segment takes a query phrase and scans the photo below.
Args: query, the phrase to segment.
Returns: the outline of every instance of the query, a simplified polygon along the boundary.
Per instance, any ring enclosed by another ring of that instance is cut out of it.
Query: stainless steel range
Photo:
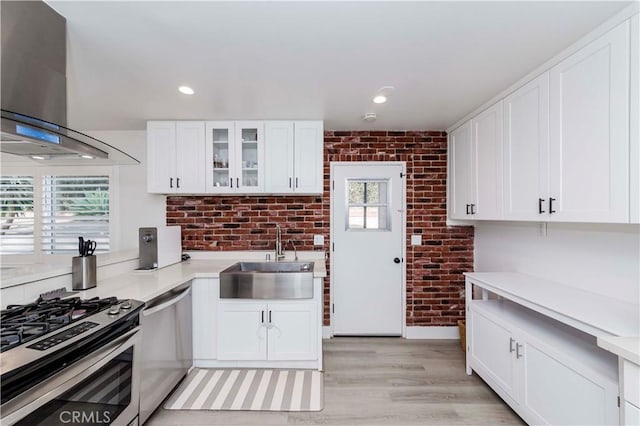
[[[73,298],[45,300],[41,298],[29,305],[10,305],[0,315],[1,424],[6,425],[116,425],[137,425],[139,406],[139,369],[137,357],[139,350],[140,332],[139,317],[144,303],[132,300],[120,300],[113,298],[83,300],[74,296]]]

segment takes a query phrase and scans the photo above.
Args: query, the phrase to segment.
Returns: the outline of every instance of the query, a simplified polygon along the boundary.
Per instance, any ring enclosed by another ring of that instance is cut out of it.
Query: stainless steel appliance
[[[139,228],[139,269],[143,270],[161,268],[181,261],[181,226],[163,226],[161,227],[149,227]]]
[[[83,161],[94,161],[104,159],[113,164],[140,164],[136,159],[108,144],[76,131],[67,128],[66,41],[66,19],[42,1],[12,1],[3,3],[0,9],[1,21],[1,49],[2,53],[1,70],[1,127],[0,152],[9,154],[29,157],[34,160],[51,164],[77,164]]]
[[[34,303],[26,305],[10,305],[0,314],[1,368],[1,424],[6,425],[55,425],[72,424],[137,425],[139,405],[139,352],[140,332],[139,317],[144,303],[132,300],[122,301],[115,298],[83,300],[75,297],[64,299],[39,299]]]
[[[193,364],[192,347],[192,302],[190,285],[185,285],[164,294],[149,302],[142,312],[141,321],[142,329],[140,403],[140,424],[144,423],[187,373]]]

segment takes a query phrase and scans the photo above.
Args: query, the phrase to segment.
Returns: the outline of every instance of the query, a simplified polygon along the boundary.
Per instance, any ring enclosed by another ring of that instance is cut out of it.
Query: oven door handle
[[[185,297],[190,293],[191,289],[192,288],[188,287],[183,292],[176,296],[158,305],[152,306],[143,310],[142,315],[146,317],[154,314],[168,307],[177,303]]]
[[[32,412],[66,392],[93,374],[123,352],[123,350],[139,342],[139,326],[123,335],[45,381],[2,405],[2,424],[6,426],[14,424]]]

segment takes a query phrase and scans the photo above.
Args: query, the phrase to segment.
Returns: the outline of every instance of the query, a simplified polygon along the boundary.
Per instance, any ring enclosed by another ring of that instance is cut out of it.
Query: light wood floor
[[[324,341],[325,370],[324,379],[325,387],[324,410],[320,412],[288,413],[284,412],[186,411],[158,409],[146,424],[151,426],[174,425],[419,425],[523,425],[522,420],[476,375],[466,376],[464,364],[464,356],[458,341],[408,340],[397,338],[350,338],[342,337]]]

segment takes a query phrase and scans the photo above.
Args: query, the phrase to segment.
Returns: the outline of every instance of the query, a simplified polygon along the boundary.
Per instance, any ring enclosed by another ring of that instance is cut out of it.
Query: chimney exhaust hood
[[[66,19],[42,1],[3,1],[0,6],[1,24],[1,125],[0,152],[29,158],[47,164],[81,164],[88,161],[122,165],[127,164],[139,164],[139,161],[113,146],[84,134],[67,128],[66,67]]]

